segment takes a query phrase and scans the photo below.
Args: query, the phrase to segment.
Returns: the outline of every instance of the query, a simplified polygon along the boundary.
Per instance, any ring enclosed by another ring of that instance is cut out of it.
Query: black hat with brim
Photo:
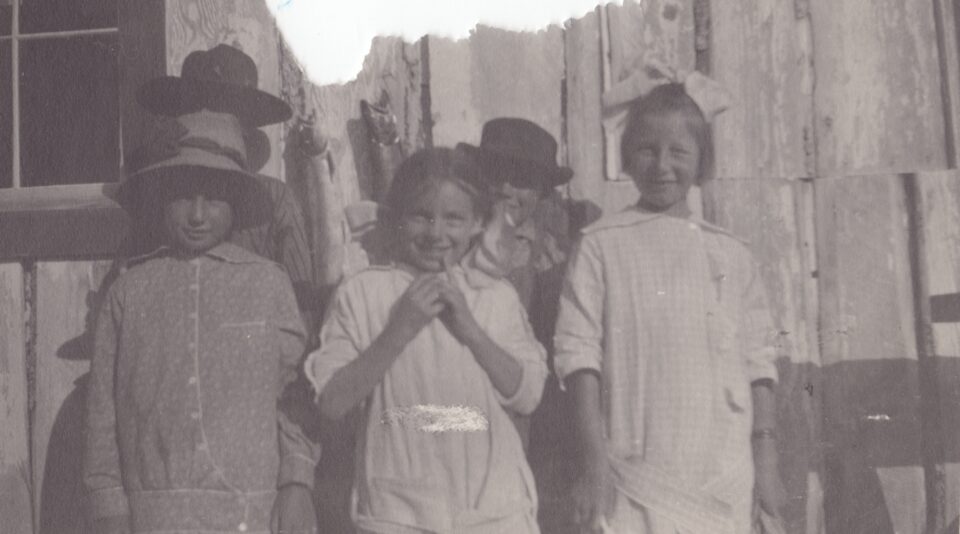
[[[149,111],[161,115],[176,117],[206,109],[213,111],[232,114],[239,118],[244,125],[257,127],[286,121],[292,117],[292,110],[282,99],[258,89],[258,74],[256,65],[252,58],[240,50],[229,45],[221,44],[207,51],[200,50],[192,52],[184,59],[180,76],[163,76],[149,80],[139,88],[136,95],[138,103]]]
[[[557,144],[553,137],[545,130],[529,120],[509,117],[490,120],[484,125],[479,146],[463,143],[457,144],[457,149],[473,157],[481,167],[485,179],[495,185],[505,183],[527,189],[534,189],[544,192],[569,182],[574,172],[566,166],[558,166],[556,162]]]

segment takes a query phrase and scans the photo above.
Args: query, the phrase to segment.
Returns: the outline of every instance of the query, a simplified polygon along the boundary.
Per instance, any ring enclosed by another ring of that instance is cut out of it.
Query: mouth
[[[192,241],[199,241],[205,239],[211,232],[207,230],[188,230],[183,231],[184,236],[188,239]]]

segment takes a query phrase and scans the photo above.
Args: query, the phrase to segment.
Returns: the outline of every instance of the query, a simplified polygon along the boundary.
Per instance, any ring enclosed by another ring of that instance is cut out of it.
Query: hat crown
[[[256,65],[252,58],[237,48],[224,44],[220,44],[207,51],[200,50],[192,52],[185,58],[181,68],[181,78],[209,81],[230,84],[255,89],[258,85],[258,73]]]
[[[482,150],[490,151],[520,159],[534,162],[551,167],[556,166],[557,143],[551,134],[533,122],[524,119],[514,118],[501,118],[488,121],[482,129],[480,146]]]

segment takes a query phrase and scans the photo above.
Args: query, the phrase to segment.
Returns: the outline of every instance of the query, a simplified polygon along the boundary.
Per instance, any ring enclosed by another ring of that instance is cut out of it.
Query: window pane
[[[12,28],[12,0],[0,0],[0,36],[10,35]]]
[[[21,42],[21,82],[21,185],[26,186],[107,182],[118,181],[119,168],[118,37],[112,35]]]
[[[117,0],[21,0],[20,9],[20,33],[30,33],[113,27],[117,26]]]
[[[0,189],[12,187],[12,166],[11,149],[12,121],[11,80],[11,64],[10,47],[8,42],[0,42]]]

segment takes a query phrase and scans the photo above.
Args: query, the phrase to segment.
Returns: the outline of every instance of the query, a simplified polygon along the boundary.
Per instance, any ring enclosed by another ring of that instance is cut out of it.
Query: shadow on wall
[[[39,534],[94,534],[90,527],[86,512],[86,493],[82,478],[83,452],[85,445],[85,411],[88,374],[84,374],[73,382],[73,390],[68,393],[57,413],[51,431],[40,489]],[[107,290],[119,274],[116,262],[96,292],[91,291],[86,298],[87,311],[85,332],[65,342],[56,352],[57,358],[72,361],[88,361],[91,357],[96,320]]]

